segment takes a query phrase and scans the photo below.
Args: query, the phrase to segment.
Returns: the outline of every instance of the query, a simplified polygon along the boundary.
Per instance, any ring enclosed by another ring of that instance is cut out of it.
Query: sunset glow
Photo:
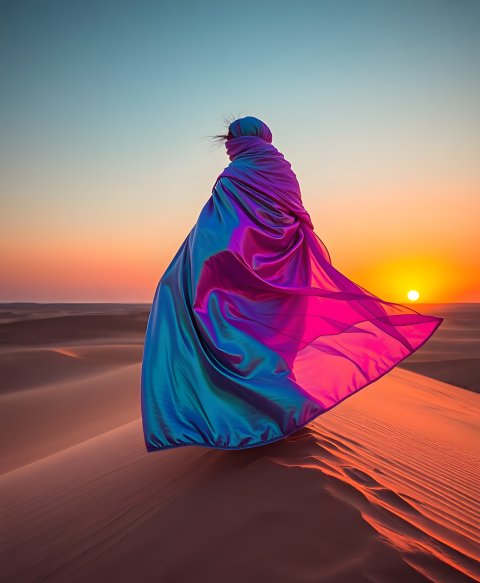
[[[222,131],[221,114],[242,112],[263,119],[273,131],[273,144],[284,154],[299,179],[304,204],[338,271],[387,301],[405,302],[407,284],[421,289],[421,302],[480,302],[480,241],[477,219],[480,213],[477,115],[480,84],[476,57],[480,50],[475,18],[452,3],[434,11],[418,3],[348,4],[348,10],[340,3],[275,3],[275,11],[255,3],[256,22],[265,22],[261,40],[275,59],[258,59],[258,33],[249,29],[241,42],[230,42],[227,50],[219,50],[219,37],[205,32],[220,29],[238,17],[236,5],[207,8],[194,2],[186,12],[180,3],[147,3],[142,11],[133,3],[119,3],[113,21],[109,4],[99,0],[93,20],[87,3],[32,3],[27,12],[12,2],[0,30],[1,76],[6,88],[0,110],[0,174],[2,178],[2,208],[0,224],[0,301],[114,301],[151,302],[157,283],[194,224],[218,176],[229,161],[223,147],[213,151],[205,137]]]

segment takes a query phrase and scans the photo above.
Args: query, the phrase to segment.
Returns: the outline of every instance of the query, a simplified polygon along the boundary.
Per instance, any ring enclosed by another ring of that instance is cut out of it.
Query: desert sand
[[[445,325],[411,360],[288,438],[267,446],[240,451],[222,451],[191,447],[147,454],[143,445],[139,401],[140,361],[149,306],[93,305],[22,305],[1,306],[0,313],[0,495],[2,510],[0,527],[2,580],[10,582],[56,581],[229,582],[444,582],[480,581],[480,395],[475,392],[478,375],[471,373],[480,353],[480,305],[422,307],[418,310],[446,317]],[[461,387],[435,380],[448,369],[449,380]]]
[[[420,304],[413,307],[421,313],[443,317],[444,321],[431,340],[399,366],[426,376],[476,392],[480,394],[480,304]]]

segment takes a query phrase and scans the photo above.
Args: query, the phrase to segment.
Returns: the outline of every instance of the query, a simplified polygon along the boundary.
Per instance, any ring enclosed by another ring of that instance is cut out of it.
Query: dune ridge
[[[9,581],[130,581],[223,581],[265,580],[292,581],[432,581],[442,582],[480,580],[480,514],[478,502],[480,414],[477,396],[406,371],[398,371],[382,380],[285,440],[259,448],[230,452],[191,447],[151,454],[145,453],[140,419],[1,476],[0,485],[5,503],[2,543],[8,559],[2,567]],[[420,385],[423,397],[432,404],[430,411],[420,413],[424,424],[419,426],[413,414],[409,380]],[[465,441],[466,411],[470,411],[469,424],[473,439]],[[453,412],[444,405],[446,399],[455,399],[457,407]],[[372,406],[381,395],[383,399],[379,407]]]
[[[444,321],[433,337],[426,344],[410,357],[401,363],[400,367],[480,394],[480,304],[421,304],[415,307],[419,311],[428,315],[437,315],[443,317]]]
[[[262,447],[232,452],[189,447],[147,454],[143,442],[139,404],[140,363],[143,338],[138,307],[112,306],[105,311],[115,319],[97,321],[90,332],[78,306],[70,306],[66,316],[37,318],[32,307],[6,318],[18,317],[22,326],[35,321],[36,342],[17,331],[14,344],[0,346],[0,369],[10,381],[0,393],[1,469],[0,572],[7,583],[137,581],[262,582],[395,583],[480,581],[480,395],[407,370],[397,369],[286,439]]]

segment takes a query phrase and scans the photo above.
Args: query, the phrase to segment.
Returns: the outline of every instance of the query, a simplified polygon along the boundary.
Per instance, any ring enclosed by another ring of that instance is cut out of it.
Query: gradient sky
[[[288,158],[300,181],[304,203],[338,270],[385,300],[405,302],[408,290],[417,289],[424,302],[480,301],[480,1],[370,0],[217,2],[121,0],[1,0],[0,5],[0,149],[1,203],[0,224],[0,301],[151,301],[159,278],[193,225],[227,159],[224,148],[214,151],[202,137],[223,131],[221,116],[230,112],[259,117],[271,127],[275,146]]]

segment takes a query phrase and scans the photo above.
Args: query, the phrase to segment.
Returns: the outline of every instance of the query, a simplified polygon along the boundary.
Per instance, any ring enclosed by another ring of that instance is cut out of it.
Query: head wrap
[[[272,143],[272,133],[266,124],[260,120],[254,117],[244,117],[236,120],[230,124],[229,129],[235,138],[238,138],[244,136],[250,136],[259,137],[268,143]]]

